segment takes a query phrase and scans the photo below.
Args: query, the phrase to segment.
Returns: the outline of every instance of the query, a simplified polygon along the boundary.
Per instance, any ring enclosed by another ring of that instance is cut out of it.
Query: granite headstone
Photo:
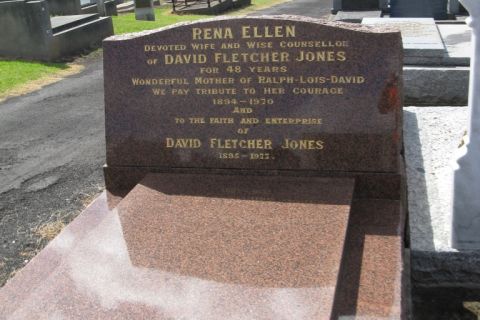
[[[304,18],[253,17],[224,19],[184,24],[138,34],[112,37],[104,41],[107,163],[106,170],[148,168],[201,168],[261,170],[308,170],[338,172],[397,172],[400,164],[399,157],[402,146],[402,62],[400,34],[394,29],[345,25]]]

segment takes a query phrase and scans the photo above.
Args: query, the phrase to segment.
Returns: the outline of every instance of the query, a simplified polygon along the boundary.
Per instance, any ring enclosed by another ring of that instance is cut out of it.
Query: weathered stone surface
[[[442,60],[442,64],[461,66],[470,66],[470,57],[472,52],[471,45],[471,29],[465,24],[451,24],[444,23],[440,24],[436,24],[447,51],[447,59]]]
[[[353,23],[361,23],[364,18],[380,18],[382,14],[382,12],[378,10],[374,10],[376,11],[340,11],[335,15],[334,20],[335,21],[339,21]]]
[[[0,28],[2,32],[0,39],[0,57],[5,57],[11,59],[19,59],[53,61],[60,60],[91,48],[98,47],[103,39],[113,34],[113,25],[110,17],[98,17],[98,14],[88,14],[76,16],[60,17],[50,17],[49,8],[46,1],[20,1],[6,1],[0,2]]]
[[[459,252],[451,247],[451,198],[444,196],[451,193],[452,164],[468,123],[468,109],[459,107],[406,107],[404,113],[404,133],[408,183],[410,247],[412,264],[411,268],[413,285],[424,287],[436,287],[440,286],[455,287],[480,287],[480,272],[478,267],[480,259],[480,252],[476,250]]]
[[[423,105],[428,106],[467,106],[468,100],[469,67],[446,67],[406,66],[404,69],[404,93],[405,105],[414,106],[419,106]]]
[[[160,167],[317,170],[344,171],[398,172],[401,143],[402,65],[400,34],[388,29],[346,25],[299,17],[284,16],[219,19],[180,25],[134,35],[112,37],[104,42],[105,68],[107,166]],[[317,94],[301,94],[310,88]]]
[[[400,29],[402,35],[402,39],[405,56],[404,62],[407,64],[431,64],[435,62],[438,64],[442,61],[446,53],[446,49],[434,20],[431,18],[365,18],[362,22],[363,24],[372,25],[388,25]]]

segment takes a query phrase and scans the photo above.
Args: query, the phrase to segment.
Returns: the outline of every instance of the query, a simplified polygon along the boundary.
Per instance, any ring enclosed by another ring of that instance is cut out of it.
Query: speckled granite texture
[[[407,167],[409,206],[409,224],[412,262],[412,281],[415,286],[434,287],[480,287],[480,250],[459,251],[451,247],[451,224],[452,220],[451,211],[451,199],[448,195],[452,193],[453,170],[456,157],[468,124],[468,108],[456,107],[406,107],[404,113],[404,135],[406,146],[405,152]]]
[[[354,316],[358,319],[400,319],[402,315],[402,246],[403,220],[399,201],[383,200],[357,200],[350,206],[353,184],[351,179],[334,179],[272,178],[236,179],[227,184],[231,186],[240,181],[237,188],[222,188],[229,176],[157,175],[148,177],[112,211],[108,210],[105,193],[89,207],[0,291],[0,313],[4,319],[274,319],[337,319]],[[283,201],[272,201],[287,194],[291,195]],[[349,215],[348,229],[344,247],[343,241]],[[265,193],[265,185],[271,185],[269,191]],[[201,196],[190,194],[201,190]]]
[[[373,172],[396,172],[399,168],[398,156],[402,147],[401,120],[402,94],[402,46],[400,34],[396,29],[386,27],[378,28],[330,22],[298,16],[258,17],[217,19],[179,25],[155,31],[112,37],[104,41],[104,54],[107,166],[115,168],[213,168],[267,170],[299,170]],[[261,30],[283,26],[295,28],[295,36],[259,38],[272,43],[272,48],[249,48],[246,43],[255,39],[242,37],[243,26],[257,27]],[[191,39],[194,28],[230,28],[233,39]],[[190,54],[204,54],[205,63],[166,63],[166,55]],[[232,64],[231,53],[246,57],[252,54],[272,54],[283,54],[284,59],[267,62],[238,59]],[[226,147],[225,142],[231,140],[256,139],[267,142],[267,148]],[[287,125],[269,124],[270,119],[321,119],[321,125],[293,124]],[[306,53],[340,55],[336,61],[298,61]],[[317,88],[342,89],[342,94],[293,93],[295,89]],[[286,144],[285,140],[292,141],[310,140],[318,142],[322,147],[306,150]],[[205,84],[213,75],[201,73],[200,68],[217,67],[218,71],[213,78],[226,80],[224,84]],[[176,82],[170,85],[141,85],[143,79],[160,81],[173,78]],[[219,50],[224,41],[240,43],[240,49],[231,50]],[[233,106],[245,106],[254,109],[250,114],[233,113]],[[248,86],[255,90],[256,94],[245,94],[245,85],[240,82],[241,77],[252,80]],[[273,100],[272,104],[256,105],[249,101],[253,98],[267,98]],[[192,50],[191,44],[214,44],[216,49]],[[269,153],[268,159],[257,161],[250,158],[252,152]],[[149,49],[171,44],[183,46],[184,50]],[[243,71],[238,74],[228,73],[226,67],[230,65],[241,67]],[[287,71],[265,72],[254,68],[259,67],[283,68]],[[196,93],[206,89],[227,90],[235,93]],[[189,146],[172,147],[177,139],[187,139]],[[227,159],[221,158],[218,153],[238,153],[238,157]],[[213,98],[236,99],[236,103],[224,102],[214,103]],[[258,124],[240,123],[246,117],[257,119]],[[283,94],[263,93],[270,88],[284,90]],[[190,123],[189,118],[202,117],[206,123]],[[233,122],[220,124],[210,119],[224,119],[231,118]],[[165,89],[165,94],[154,95],[152,89]],[[183,90],[189,94],[175,94],[169,89]],[[238,128],[248,128],[248,134],[238,134]],[[307,83],[307,77],[325,79]],[[157,59],[157,65],[148,65],[150,59]],[[187,120],[182,124],[178,123],[176,118]],[[281,42],[294,43],[290,48]],[[349,80],[334,80],[347,76]],[[107,183],[107,190],[115,187]]]

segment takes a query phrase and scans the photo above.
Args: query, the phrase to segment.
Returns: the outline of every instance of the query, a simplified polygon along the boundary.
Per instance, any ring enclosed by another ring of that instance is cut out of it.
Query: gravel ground
[[[40,250],[61,230],[63,226],[73,219],[81,210],[103,187],[102,167],[105,162],[103,86],[102,57],[98,54],[84,61],[86,67],[83,72],[46,87],[41,90],[19,97],[10,99],[0,104],[0,282],[0,286]]]

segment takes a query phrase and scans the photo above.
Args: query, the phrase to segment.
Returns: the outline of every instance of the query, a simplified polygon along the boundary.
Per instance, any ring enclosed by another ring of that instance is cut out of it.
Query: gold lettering
[[[219,149],[267,149],[269,150],[273,149],[272,143],[272,139],[232,139],[214,138],[210,138],[210,148]]]
[[[192,39],[197,40],[202,40],[223,39],[233,39],[233,33],[230,27],[229,27],[224,28],[192,28]]]
[[[173,138],[167,137],[165,140],[165,144],[166,148],[172,148],[191,149],[195,149],[200,148],[202,144],[200,140],[196,138]]]
[[[324,87],[295,87],[291,90],[294,94],[305,95],[305,94],[310,95],[343,95],[344,93],[343,87],[330,87],[332,88]]]
[[[192,37],[194,40],[197,39],[201,39],[202,30],[199,28],[192,28]]]
[[[303,150],[320,150],[324,149],[324,142],[321,140],[295,140],[287,138],[285,138],[283,143],[281,146],[282,149]]]
[[[295,61],[302,62],[332,62],[339,61],[341,62],[346,61],[346,53],[343,51],[305,51],[301,50],[298,55],[295,59]]]
[[[242,26],[241,31],[241,37],[245,39],[254,38],[278,38],[291,37],[295,37],[295,26],[293,25],[281,26],[283,25],[261,27],[248,25],[246,26]]]
[[[214,53],[214,62],[217,63],[261,63],[284,62],[290,62],[290,54],[287,52],[278,52],[274,51],[272,52],[262,52],[240,53],[235,52],[231,53],[224,53],[218,52]]]
[[[203,64],[207,62],[207,56],[204,54],[174,54],[176,55],[169,54],[165,54],[164,57],[164,62],[166,65],[171,64],[187,64],[191,63],[196,64]]]
[[[264,120],[265,124],[272,125],[321,125],[322,123],[322,118],[265,118]]]

